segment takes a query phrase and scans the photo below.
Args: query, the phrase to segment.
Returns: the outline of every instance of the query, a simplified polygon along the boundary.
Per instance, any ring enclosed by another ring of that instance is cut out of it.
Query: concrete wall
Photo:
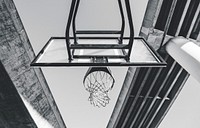
[[[14,4],[12,0],[0,0],[0,59],[5,68],[9,75],[10,79],[11,79],[20,95],[28,102],[32,105],[35,110],[54,127],[59,128],[65,126],[61,119],[61,117],[58,110],[54,100],[49,89],[45,79],[40,69],[36,69],[30,68],[30,61],[34,58],[34,54],[33,50],[26,33]]]
[[[160,31],[156,29],[154,29],[156,21],[158,17],[159,13],[162,3],[163,0],[150,0],[148,3],[147,7],[143,21],[140,33],[139,35],[145,38],[147,41],[154,49],[158,49],[160,45],[162,39],[163,33],[163,31]]]
[[[19,95],[15,87],[5,69],[1,62],[0,63],[0,128],[37,128],[37,127],[29,113]]]

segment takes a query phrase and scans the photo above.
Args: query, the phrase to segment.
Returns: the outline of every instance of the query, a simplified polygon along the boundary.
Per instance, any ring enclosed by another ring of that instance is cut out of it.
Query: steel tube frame
[[[76,34],[121,34],[121,31],[102,31],[104,30],[100,31],[89,30],[85,30],[83,31],[76,31]]]
[[[103,58],[109,58],[107,59],[112,58],[121,58],[122,59],[126,56],[122,55],[90,55],[92,56],[86,55],[74,55],[74,58],[83,58],[87,59],[92,57]]]
[[[119,45],[115,44],[94,44],[96,45],[92,44],[87,44],[73,45],[72,43],[71,48],[72,49],[129,49],[128,45],[120,44]]]
[[[78,11],[79,3],[80,5],[80,0],[77,0],[75,8],[75,10],[72,22],[73,22],[73,30],[72,28],[74,37],[74,43],[77,44],[77,40],[76,31],[76,16]]]
[[[119,41],[120,44],[122,44],[124,33],[125,25],[125,21],[123,9],[122,5],[121,0],[118,0],[118,3],[121,16],[121,23],[122,21],[121,28],[121,33]]]
[[[140,62],[136,63],[132,62],[126,60],[127,56],[125,54],[123,58],[120,57],[124,55],[119,55],[118,57],[119,59],[123,59],[127,62],[123,63],[119,62],[99,63],[103,66],[130,66],[149,67],[165,67],[166,65],[166,63],[160,55],[149,45],[148,44],[143,38],[139,37],[135,37],[134,39],[138,40],[138,39],[143,41],[144,44],[149,50],[152,54],[155,59],[156,59],[157,63],[153,63]],[[78,63],[72,61],[74,60],[69,60],[69,63],[65,63],[57,62],[53,63],[43,62],[39,62],[40,57],[45,53],[45,51],[52,42],[52,40],[66,40],[66,37],[51,37],[48,41],[40,51],[31,63],[30,65],[33,66],[38,66],[43,67],[50,66],[48,67],[55,66],[99,66],[98,64],[90,63]],[[115,37],[80,37],[79,40],[92,39],[98,39],[105,40],[103,39],[110,40],[116,40],[119,38]],[[73,37],[69,37],[69,41],[74,39],[73,38]],[[129,38],[124,37],[123,40],[128,40]],[[91,55],[89,55],[92,57],[95,57]],[[72,51],[73,53],[73,49],[71,49]],[[70,45],[73,46],[73,45],[74,44]],[[122,45],[121,43],[120,45]],[[81,56],[83,56],[82,54]],[[66,46],[67,48],[67,45]],[[74,59],[74,56],[73,57]],[[89,56],[88,57],[89,59]],[[109,56],[108,57],[109,59]]]
[[[68,19],[66,29],[65,35],[66,39],[66,43],[68,55],[68,59],[71,60],[72,60],[72,56],[70,48],[70,36],[69,35],[71,23],[73,16],[74,12],[74,8],[76,4],[76,0],[72,0],[70,10],[68,17]]]
[[[129,32],[130,36],[129,44],[127,45],[131,46],[129,47],[132,48],[134,36],[134,28],[133,24],[131,11],[130,4],[129,0],[125,0],[126,9],[128,18],[129,26],[130,34]],[[130,57],[131,51],[129,48],[128,54],[128,57]],[[128,59],[129,61],[129,58]]]
[[[78,45],[77,38],[76,34],[120,34],[119,43],[120,44],[124,43],[122,42],[124,34],[125,24],[125,19],[122,5],[121,0],[118,0],[118,2],[121,18],[122,22],[121,29],[120,31],[76,31],[76,18],[78,10],[79,4],[80,4],[80,0],[72,0],[70,8],[70,12],[69,12],[67,24],[66,29],[65,38],[66,36],[66,41],[67,51],[69,56],[69,60],[72,60],[73,58],[73,53],[75,52],[71,52],[72,48],[70,42],[70,36],[69,36],[71,24],[72,24],[72,28],[74,39],[74,44],[77,45]],[[134,30],[131,11],[129,0],[125,0],[125,6],[128,20],[130,32],[129,38],[129,42],[127,46],[128,46],[128,53],[126,57],[125,55],[125,59],[128,61],[130,57],[132,47],[134,36]],[[113,47],[111,47],[107,49],[113,49]],[[104,45],[103,48],[104,49],[105,49]],[[73,50],[75,49],[77,48],[73,48]],[[119,49],[118,47],[115,48]],[[99,49],[101,49],[100,46]],[[123,51],[123,48],[122,49]]]

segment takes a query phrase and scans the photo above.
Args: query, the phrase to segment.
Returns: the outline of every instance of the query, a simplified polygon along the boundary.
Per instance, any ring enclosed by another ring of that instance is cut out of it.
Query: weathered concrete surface
[[[37,127],[30,115],[19,95],[15,87],[5,69],[1,62],[0,63],[0,128],[37,128]]]
[[[4,66],[17,90],[33,107],[36,111],[54,127],[57,128],[61,128],[65,127],[64,123],[61,118],[61,117],[54,100],[51,94],[45,79],[40,69],[36,69],[30,68],[30,63],[34,57],[34,53],[22,23],[12,0],[0,0],[0,60]]]

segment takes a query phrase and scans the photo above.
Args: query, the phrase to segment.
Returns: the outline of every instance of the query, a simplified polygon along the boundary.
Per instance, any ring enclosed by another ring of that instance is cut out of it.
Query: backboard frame
[[[38,59],[44,54],[45,50],[51,41],[51,40],[56,39],[67,39],[64,37],[51,37],[49,40],[37,55],[33,61],[31,62],[31,66],[38,67],[65,67],[76,66],[74,67],[81,66],[79,67],[85,66],[89,67],[102,66],[126,66],[143,67],[166,67],[166,63],[160,55],[148,44],[144,38],[140,37],[135,37],[134,40],[142,40],[144,44],[151,53],[154,58],[156,59],[157,63],[153,62],[130,62],[128,58],[127,60],[126,57],[118,56],[113,57],[116,58],[122,58],[127,61],[123,62],[106,62],[108,63],[100,62],[95,63],[87,62],[73,62],[73,60],[65,63],[55,62],[52,63],[48,62],[38,62]],[[79,39],[107,39],[105,40],[119,39],[116,37],[79,37]],[[110,45],[106,45],[108,46],[103,46],[103,48],[108,49],[108,48],[112,49],[113,47]],[[122,49],[125,47],[126,49],[126,45],[123,45],[123,47],[116,47],[117,49]],[[78,50],[79,48],[80,50],[79,44],[76,44]],[[129,39],[128,37],[124,37],[123,39]],[[70,37],[70,39],[75,39],[72,37]],[[96,44],[94,47],[98,48]],[[91,45],[88,47],[90,50]],[[68,52],[67,50],[66,48],[66,52]],[[102,50],[102,47],[98,47],[101,48]],[[75,49],[77,48],[72,48]],[[80,45],[82,45],[81,43]],[[132,54],[134,54],[133,52]],[[86,55],[85,57],[87,57]],[[113,46],[115,47],[114,45]]]

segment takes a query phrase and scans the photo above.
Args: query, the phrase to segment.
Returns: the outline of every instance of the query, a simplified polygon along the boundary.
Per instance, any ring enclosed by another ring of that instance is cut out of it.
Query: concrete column
[[[30,68],[30,63],[35,56],[27,35],[24,28],[14,4],[12,0],[0,0],[0,59],[5,68],[9,75],[10,79],[11,79],[20,95],[29,103],[30,103],[37,112],[46,120],[47,120],[50,125],[56,128],[61,128],[65,127],[64,123],[58,110],[52,95],[49,89],[45,79],[41,70],[39,69]]]

